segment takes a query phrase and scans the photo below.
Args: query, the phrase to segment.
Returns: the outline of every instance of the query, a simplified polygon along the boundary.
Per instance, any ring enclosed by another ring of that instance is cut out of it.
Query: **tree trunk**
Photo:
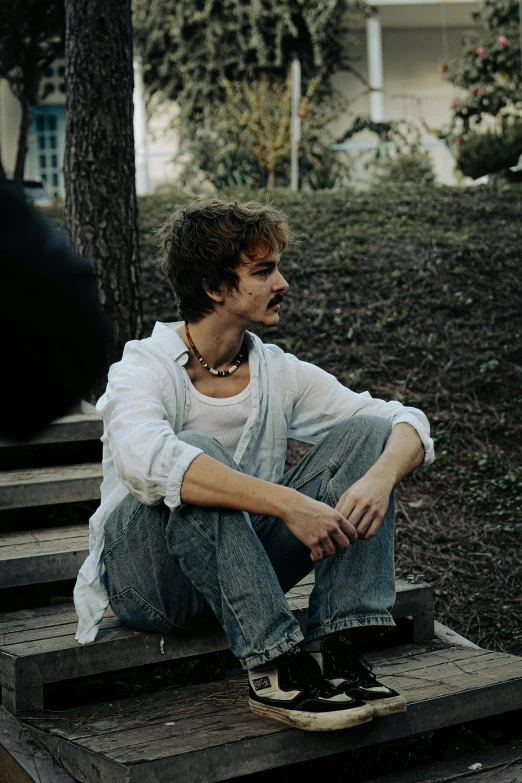
[[[23,186],[25,163],[27,148],[27,138],[28,130],[31,118],[31,106],[30,101],[26,98],[20,99],[21,115],[19,127],[17,151],[16,160],[14,170],[13,179],[16,184]]]
[[[65,198],[66,228],[69,239],[76,251],[90,260],[96,272],[101,303],[113,321],[113,341],[110,358],[111,363],[119,360],[125,343],[140,336],[142,321],[139,291],[139,262],[133,121],[133,68],[131,0],[66,0],[66,97]],[[104,391],[104,379],[95,391]]]

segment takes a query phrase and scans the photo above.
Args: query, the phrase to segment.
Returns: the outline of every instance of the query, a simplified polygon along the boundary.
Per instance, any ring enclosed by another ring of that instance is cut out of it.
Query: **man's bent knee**
[[[204,453],[230,467],[236,468],[234,461],[227,450],[219,440],[211,436],[196,430],[186,430],[179,434],[178,438],[182,441],[201,449]]]
[[[366,415],[358,415],[351,417],[340,424],[333,428],[332,433],[339,429],[339,435],[352,434],[358,438],[372,436],[379,438],[386,442],[392,430],[392,426],[389,420],[377,416],[364,414]]]

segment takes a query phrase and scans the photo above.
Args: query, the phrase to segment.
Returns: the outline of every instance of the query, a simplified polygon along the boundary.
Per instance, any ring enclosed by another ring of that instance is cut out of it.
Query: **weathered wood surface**
[[[4,471],[0,473],[0,510],[33,506],[99,499],[102,476],[102,468],[100,462],[77,465]]]
[[[99,440],[103,432],[103,421],[98,415],[77,413],[59,418],[52,422],[41,432],[29,440],[14,440],[0,436],[0,448],[5,447],[10,448],[14,447],[82,441]]]
[[[81,565],[88,554],[88,523],[84,524],[0,534],[0,588],[56,581],[75,578]]]
[[[477,751],[449,760],[435,763],[394,774],[383,776],[366,782],[368,783],[446,783],[464,779],[473,783],[518,783],[522,783],[522,742],[516,742],[483,751]],[[480,764],[480,769],[471,769],[476,764]]]
[[[380,680],[402,692],[408,700],[408,712],[345,731],[320,733],[302,732],[253,715],[247,707],[247,677],[197,686],[163,691],[154,695],[49,715],[28,721],[37,735],[54,753],[58,753],[68,772],[85,783],[102,780],[118,783],[170,783],[173,779],[180,783],[210,783],[317,757],[397,739],[520,708],[522,704],[522,659],[500,653],[441,645],[433,642],[377,652],[369,656]]]
[[[0,706],[0,783],[74,783],[73,779],[60,767],[48,751],[35,742],[34,738],[29,731],[4,708]]]
[[[74,639],[77,623],[76,613],[72,604],[53,608],[27,610],[0,615],[0,680],[3,690],[3,703],[14,714],[43,710],[43,684],[63,680],[147,664],[228,649],[228,640],[218,625],[213,630],[187,635],[166,635],[138,632],[120,623],[109,609],[106,613],[97,640],[90,645],[79,645]],[[396,618],[419,614],[423,617],[432,605],[432,591],[430,586],[397,581],[397,598],[393,613]],[[310,574],[288,593],[289,604],[302,626],[306,621],[309,597],[313,585],[313,574]],[[433,636],[433,628],[428,636]]]

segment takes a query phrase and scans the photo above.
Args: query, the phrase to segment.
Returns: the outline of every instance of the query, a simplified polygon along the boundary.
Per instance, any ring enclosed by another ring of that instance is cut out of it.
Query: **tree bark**
[[[66,85],[65,205],[66,227],[69,240],[76,251],[90,260],[96,272],[101,303],[113,322],[113,341],[110,358],[111,363],[120,359],[125,342],[140,337],[142,321],[139,287],[139,262],[133,119],[133,56],[131,12],[131,0],[65,0],[66,18]],[[104,380],[96,391],[104,391]]]
[[[28,130],[31,118],[31,102],[26,98],[20,99],[21,115],[18,136],[17,152],[14,170],[13,179],[15,183],[21,186],[23,185],[25,162],[27,150],[27,138]]]

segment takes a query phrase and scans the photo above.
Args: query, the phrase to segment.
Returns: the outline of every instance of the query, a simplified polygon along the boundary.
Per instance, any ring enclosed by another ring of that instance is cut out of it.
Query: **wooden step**
[[[99,415],[76,413],[71,415],[59,418],[52,422],[41,432],[29,440],[15,440],[0,436],[0,448],[10,448],[14,447],[61,443],[77,441],[99,440],[103,433],[103,421]]]
[[[330,732],[303,732],[255,715],[248,710],[247,676],[226,681],[176,689],[166,689],[153,695],[48,715],[24,722],[63,765],[68,773],[84,783],[97,783],[101,780],[113,783],[211,783],[336,753],[374,745],[517,709],[522,706],[522,659],[502,653],[452,646],[436,640],[421,646],[411,645],[378,652],[368,656],[374,665],[379,680],[403,693],[408,701],[408,712],[384,718],[349,730]]]
[[[0,589],[10,587],[71,579],[75,578],[88,553],[88,523],[76,525],[0,534]]]
[[[447,783],[460,780],[472,783],[522,783],[522,751],[520,742],[512,742],[494,748],[465,754],[456,758],[404,771],[398,774],[387,775],[367,781],[367,783]]]
[[[74,779],[67,774],[48,751],[37,744],[31,734],[17,719],[0,706],[0,782],[5,783],[75,783]]]
[[[82,646],[74,640],[77,620],[73,605],[62,606],[8,613],[0,616],[0,682],[2,686],[2,704],[14,714],[43,710],[43,686],[47,683],[73,679],[79,677],[228,649],[228,639],[218,626],[211,630],[188,636],[151,634],[135,631],[121,624],[110,610],[106,612],[96,642]],[[418,640],[433,637],[433,614],[432,591],[428,585],[397,582],[397,596],[393,613],[394,617],[413,617],[414,638]],[[313,586],[312,573],[288,593],[289,604],[302,625],[306,622],[309,596]]]
[[[0,473],[0,510],[92,500],[100,499],[100,487],[102,479],[102,470],[101,463],[92,463],[76,465],[4,471]]]

